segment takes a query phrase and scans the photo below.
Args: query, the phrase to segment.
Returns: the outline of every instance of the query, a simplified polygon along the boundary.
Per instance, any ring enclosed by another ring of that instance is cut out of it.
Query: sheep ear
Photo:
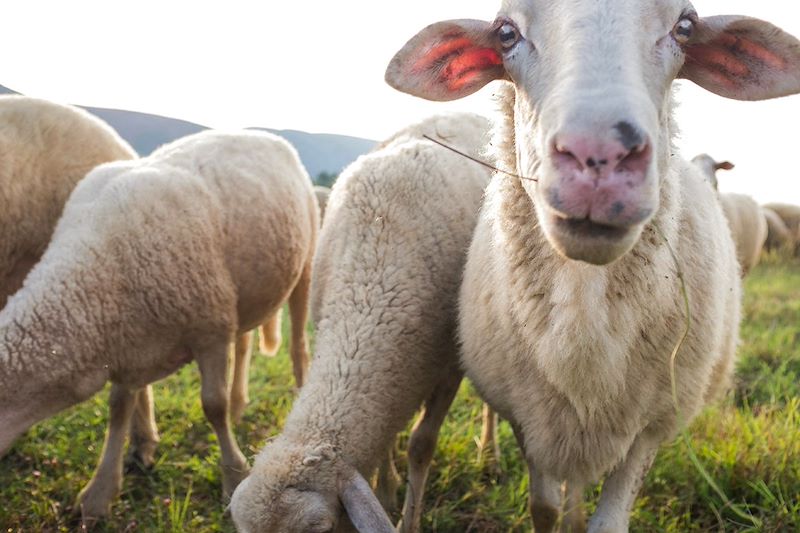
[[[506,75],[501,54],[494,36],[493,24],[483,21],[463,19],[440,22],[427,27],[409,41],[392,59],[387,69],[385,77],[387,83],[399,91],[430,100],[447,101],[458,99],[475,92],[493,80],[504,79]]]
[[[696,29],[696,34],[686,48],[686,61],[679,75],[718,95],[739,100],[761,100],[800,93],[800,40],[767,22],[752,18],[737,16],[715,16],[701,19]]]
[[[731,170],[736,167],[735,166],[734,164],[728,161],[724,161],[715,164],[715,170]]]
[[[360,533],[395,533],[395,528],[367,482],[359,472],[350,466],[345,471],[339,482],[339,497],[355,529]]]

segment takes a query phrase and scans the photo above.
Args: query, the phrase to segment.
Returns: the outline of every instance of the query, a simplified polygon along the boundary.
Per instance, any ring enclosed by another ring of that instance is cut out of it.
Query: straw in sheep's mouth
[[[596,223],[588,219],[566,219],[555,216],[557,224],[561,230],[569,233],[576,237],[595,238],[603,238],[609,240],[619,240],[624,238],[629,232],[629,228],[617,227]]]

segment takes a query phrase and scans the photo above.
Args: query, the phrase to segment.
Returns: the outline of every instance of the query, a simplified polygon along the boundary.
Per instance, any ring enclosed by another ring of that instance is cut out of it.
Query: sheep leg
[[[260,351],[266,356],[271,357],[276,355],[281,345],[281,323],[282,309],[280,308],[261,326],[260,345]]]
[[[584,509],[584,499],[583,495],[585,484],[575,481],[566,482],[565,489],[565,498],[563,506],[563,514],[561,528],[561,533],[584,533],[586,530],[586,519]]]
[[[156,446],[160,440],[155,419],[153,393],[151,384],[136,392],[134,412],[131,419],[131,432],[129,450],[129,454],[132,461],[141,465],[147,469],[153,467]]]
[[[228,359],[227,354],[227,340],[196,351],[196,358],[201,375],[201,400],[205,415],[215,431],[219,443],[221,454],[220,466],[222,471],[223,495],[229,497],[240,481],[246,477],[248,469],[246,460],[239,448],[232,432],[229,417],[229,392],[227,386]]]
[[[136,402],[136,391],[117,384],[113,384],[110,392],[109,403],[109,423],[100,462],[91,480],[78,496],[75,511],[80,513],[84,520],[89,520],[109,515],[112,500],[117,497],[121,489],[123,472],[123,454],[124,446]]]
[[[499,443],[497,439],[497,435],[498,415],[488,404],[484,403],[482,411],[482,427],[481,438],[479,446],[479,463],[485,467],[493,471],[498,469],[500,454]]]
[[[658,443],[640,435],[634,442],[627,455],[623,460],[605,480],[596,512],[589,521],[588,533],[614,533],[627,532],[628,528],[630,515],[635,499],[654,460],[658,447]]]
[[[524,435],[520,427],[512,422],[512,428],[519,446],[527,463],[529,472],[529,509],[536,533],[552,533],[555,529],[558,520],[561,503],[561,487],[559,481],[541,472],[534,467],[534,462],[527,453]]]
[[[252,350],[252,332],[248,332],[237,336],[234,347],[234,366],[230,397],[230,405],[231,421],[234,423],[240,423],[244,411],[249,402],[248,383],[250,365]]]
[[[537,469],[531,467],[531,463],[529,460],[530,494],[530,510],[536,533],[549,533],[555,531],[560,511],[562,497],[561,482]]]
[[[395,466],[394,459],[393,444],[387,451],[378,470],[375,492],[379,501],[389,515],[397,510],[398,505],[397,498],[397,491],[401,481],[400,476]]]
[[[414,533],[420,530],[420,526],[424,488],[435,449],[440,428],[458,390],[463,375],[457,369],[445,373],[445,377],[435,386],[433,393],[426,402],[423,413],[419,418],[412,431],[408,447],[408,482],[402,518],[397,530],[402,533]]]
[[[289,308],[291,320],[291,329],[292,335],[290,352],[292,360],[296,386],[299,388],[303,386],[309,363],[309,359],[306,335],[306,324],[308,315],[311,274],[311,262],[309,261],[305,266],[301,275],[289,298]]]

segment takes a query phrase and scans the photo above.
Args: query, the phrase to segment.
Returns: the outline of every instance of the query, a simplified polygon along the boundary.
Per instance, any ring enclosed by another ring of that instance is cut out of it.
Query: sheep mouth
[[[607,225],[594,222],[589,219],[567,219],[554,216],[557,228],[577,238],[603,239],[611,241],[616,241],[624,239],[630,233],[630,228],[620,227]]]

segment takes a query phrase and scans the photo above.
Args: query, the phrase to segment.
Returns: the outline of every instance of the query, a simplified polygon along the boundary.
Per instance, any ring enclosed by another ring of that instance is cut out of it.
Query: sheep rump
[[[43,258],[0,315],[0,391],[0,454],[4,453],[17,435],[35,422],[91,396],[111,379],[110,420],[103,458],[92,480],[78,498],[84,517],[104,516],[122,483],[121,451],[134,407],[150,383],[166,376],[195,359],[201,371],[203,408],[218,437],[222,453],[223,487],[230,493],[248,469],[228,424],[227,353],[233,338],[266,320],[288,296],[306,300],[318,219],[310,181],[293,148],[280,138],[264,133],[227,134],[207,131],[175,142],[138,161],[104,164],[90,173],[73,192]]]
[[[9,296],[18,290],[30,269],[37,263],[48,244],[67,198],[77,183],[93,168],[101,163],[136,158],[135,152],[119,135],[100,119],[80,109],[22,96],[0,96],[0,310],[4,307]]]

